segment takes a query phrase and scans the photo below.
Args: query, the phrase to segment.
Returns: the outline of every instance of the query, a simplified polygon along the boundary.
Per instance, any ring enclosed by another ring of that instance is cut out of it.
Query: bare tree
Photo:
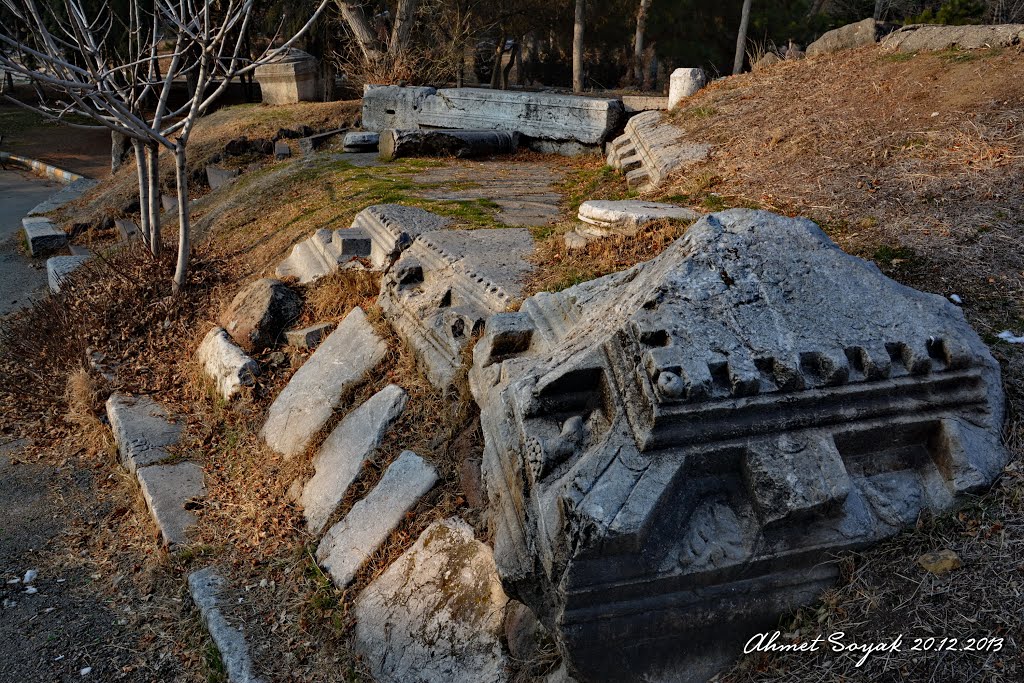
[[[585,0],[575,0],[575,6],[572,49],[572,72],[573,92],[580,93],[584,88],[583,61],[585,18],[586,5]]]
[[[308,21],[280,47],[272,47],[275,40],[256,58],[248,58],[243,50],[255,0],[227,0],[219,3],[203,0],[130,0],[126,15],[116,13],[106,0],[98,3],[91,16],[83,0],[63,0],[63,5],[37,4],[36,0],[2,0],[19,25],[0,29],[0,41],[13,53],[0,52],[0,66],[27,77],[51,94],[35,104],[5,98],[63,124],[71,113],[83,116],[132,140],[139,182],[140,216],[143,237],[155,257],[161,253],[159,161],[160,147],[174,152],[178,195],[179,246],[173,289],[178,292],[185,284],[190,251],[190,228],[186,160],[187,142],[198,118],[206,112],[234,79],[276,58],[310,28],[331,0],[323,0]],[[170,105],[171,86],[181,78],[190,81],[190,97],[176,109]]]
[[[653,0],[640,0],[636,18],[636,28],[634,42],[634,80],[640,87],[644,82],[644,49],[645,33],[649,9]]]
[[[732,74],[742,73],[744,62],[746,41],[749,24],[751,5],[751,0],[744,0],[742,7],[741,20],[740,27],[738,33]]]

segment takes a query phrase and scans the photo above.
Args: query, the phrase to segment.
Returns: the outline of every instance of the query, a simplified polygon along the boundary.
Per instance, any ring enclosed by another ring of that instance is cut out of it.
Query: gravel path
[[[22,247],[21,220],[31,209],[61,188],[60,184],[23,172],[9,169],[0,171],[0,316],[29,304],[30,295],[45,290],[47,282],[44,259],[30,259]]]

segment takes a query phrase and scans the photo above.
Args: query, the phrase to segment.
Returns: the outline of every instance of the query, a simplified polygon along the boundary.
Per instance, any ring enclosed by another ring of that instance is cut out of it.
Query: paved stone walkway
[[[44,259],[31,260],[21,249],[21,220],[31,209],[61,188],[58,183],[42,179],[24,172],[9,169],[0,171],[0,315],[7,314],[29,303],[31,295],[45,290],[47,279]]]

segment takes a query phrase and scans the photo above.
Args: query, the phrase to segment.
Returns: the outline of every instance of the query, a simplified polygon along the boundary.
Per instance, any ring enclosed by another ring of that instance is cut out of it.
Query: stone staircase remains
[[[632,117],[626,125],[624,134],[612,141],[608,147],[607,164],[625,173],[628,187],[641,191],[649,191],[655,189],[672,173],[686,166],[705,160],[710,155],[710,145],[687,141],[681,131],[663,120],[664,114],[658,111],[647,111]]]
[[[362,267],[357,259],[370,257],[370,237],[364,230],[350,228],[333,230],[323,229],[318,230],[309,238],[295,245],[291,254],[279,264],[275,272],[278,278],[294,277],[303,284],[312,282],[341,268]]]
[[[110,396],[106,404],[107,414],[122,463],[137,478],[148,508],[166,546],[173,551],[189,543],[189,533],[196,520],[191,508],[195,500],[204,498],[206,493],[202,468],[193,462],[162,464],[173,456],[167,449],[178,443],[181,435],[181,425],[173,422],[165,409],[147,396],[135,397],[116,393]]]

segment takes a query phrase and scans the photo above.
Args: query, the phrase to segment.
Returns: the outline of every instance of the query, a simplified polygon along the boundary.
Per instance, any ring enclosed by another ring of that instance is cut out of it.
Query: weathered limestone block
[[[707,73],[701,68],[680,68],[674,70],[670,77],[670,81],[668,101],[668,109],[673,109],[684,99],[691,96],[707,85],[708,81]]]
[[[317,560],[339,588],[344,588],[354,579],[358,570],[387,539],[405,516],[434,485],[438,478],[436,470],[412,451],[404,451],[387,469],[379,482],[363,499],[356,503],[345,517],[331,528],[318,545]]]
[[[705,160],[710,155],[710,145],[690,142],[685,139],[681,130],[662,120],[662,112],[652,111],[636,115],[626,124],[625,133],[613,142],[609,151],[608,164],[624,172],[629,186],[644,192],[655,188],[672,173],[689,165]]]
[[[319,101],[318,72],[318,62],[314,56],[297,49],[291,48],[283,52],[280,58],[256,68],[254,74],[255,79],[260,85],[263,103],[271,105],[288,104],[306,101]]]
[[[245,286],[239,291],[221,316],[221,324],[239,346],[247,352],[259,351],[277,344],[287,326],[300,316],[302,309],[301,297],[280,280],[261,278]]]
[[[361,308],[355,307],[294,375],[270,407],[261,435],[273,450],[289,458],[302,452],[313,437],[327,422],[345,390],[361,382],[369,371],[382,360],[387,350],[386,343],[377,336]]]
[[[834,53],[844,50],[875,44],[883,34],[884,24],[872,18],[868,18],[859,22],[853,23],[828,31],[807,47],[806,52],[807,57],[818,55]]]
[[[425,366],[428,378],[436,387],[445,388],[453,381],[463,361],[463,352],[470,339],[483,328],[484,322],[490,315],[507,310],[521,295],[524,281],[534,267],[527,260],[534,247],[527,229],[508,228],[502,229],[462,231],[452,230],[421,234],[384,276],[378,301],[385,315],[399,333],[413,348]]]
[[[622,102],[616,99],[605,99],[556,94],[468,88],[433,89],[367,85],[364,90],[363,107],[363,126],[369,130],[429,128],[434,129],[472,129],[517,132],[530,142],[559,141],[593,146],[602,144],[610,133],[618,126],[622,115]]]
[[[214,327],[204,338],[196,352],[196,359],[203,368],[206,375],[214,381],[218,392],[223,399],[230,400],[240,393],[245,386],[252,386],[259,371],[258,364],[233,343],[223,328]]]
[[[203,470],[198,464],[189,462],[167,465],[153,465],[138,469],[136,473],[146,504],[159,531],[164,544],[172,551],[188,544],[190,531],[197,521],[195,515],[191,510],[191,505],[194,500],[205,497],[206,493]]]
[[[371,246],[371,236],[359,228],[333,230],[319,229],[311,237],[296,245],[289,257],[280,263],[275,272],[278,278],[294,277],[304,284],[312,282],[339,269],[362,267],[358,259],[370,256]]]
[[[127,242],[140,237],[140,232],[135,222],[129,219],[115,219],[114,222],[116,228],[121,242]]]
[[[300,500],[309,531],[313,534],[320,534],[350,485],[362,471],[363,465],[372,456],[390,428],[403,412],[408,400],[407,393],[395,384],[386,387],[348,414],[327,437],[314,460],[315,474],[304,486]]]
[[[225,169],[212,165],[208,165],[205,170],[209,186],[213,191],[232,182],[239,176],[239,169]]]
[[[334,327],[334,323],[328,322],[316,324],[305,328],[286,331],[286,340],[289,345],[302,350],[311,350],[317,347],[320,342],[330,334]]]
[[[89,260],[89,256],[73,256],[57,256],[48,258],[46,264],[49,289],[52,293],[56,294],[60,293],[62,282],[73,272]]]
[[[213,566],[190,573],[187,581],[192,599],[196,605],[214,643],[218,650],[229,683],[262,683],[264,679],[257,675],[242,631],[229,623],[221,607],[228,609],[231,597],[223,595],[227,582]]]
[[[578,227],[578,232],[597,237],[603,237],[615,234],[633,235],[646,224],[659,219],[670,219],[688,221],[696,220],[701,214],[695,210],[670,204],[633,200],[613,201],[589,200],[582,203],[578,210],[578,218],[585,224]]]
[[[177,214],[178,210],[178,197],[175,195],[161,194],[161,205],[164,212],[167,212]]]
[[[303,155],[309,155],[322,148],[332,143],[347,132],[348,128],[340,128],[313,134],[299,139],[298,144],[300,151]]]
[[[667,97],[655,96],[631,95],[623,95],[621,98],[625,114],[635,114],[645,111],[660,110],[664,110],[669,108],[668,104],[669,100]]]
[[[998,365],[958,308],[939,296],[918,292],[886,278],[874,265],[845,254],[812,222],[752,210],[732,210],[704,217],[655,260],[557,293],[530,296],[516,314],[491,318],[475,351],[470,385],[480,405],[485,447],[482,467],[495,528],[495,559],[507,591],[530,606],[558,641],[572,674],[583,680],[705,680],[724,662],[732,661],[751,634],[774,627],[781,614],[813,600],[837,578],[833,555],[881,540],[914,523],[923,510],[948,511],[962,494],[979,490],[998,476],[1008,457],[999,437],[1005,410]]]
[[[902,27],[886,36],[882,41],[882,46],[887,49],[897,50],[902,52],[931,51],[950,49],[976,49],[1010,47],[1024,43],[1024,24],[974,25],[955,26],[918,24]]]
[[[369,237],[371,241],[369,257],[372,268],[380,270],[389,268],[405,249],[409,247],[417,236],[424,233],[447,229],[451,223],[451,219],[437,215],[423,209],[395,204],[382,204],[368,207],[355,216],[351,229],[363,230]]]
[[[164,408],[148,397],[144,396],[135,397],[116,393],[110,396],[106,403],[107,414],[122,463],[132,474],[139,468],[159,463],[172,455],[166,449],[178,443],[182,429],[181,425],[171,421],[170,416]]]
[[[472,157],[514,153],[518,147],[518,133],[512,132],[485,130],[450,130],[386,129],[380,133],[379,148],[379,155],[382,160],[389,161],[399,158],[420,156],[468,158]]]
[[[30,255],[34,257],[43,255],[64,249],[68,242],[68,234],[56,227],[49,218],[42,216],[29,216],[22,219],[22,224]]]
[[[416,543],[360,594],[355,603],[355,646],[369,666],[374,679],[382,683],[449,683],[453,681],[500,683],[509,680],[508,663],[501,647],[502,619],[508,600],[499,581],[490,548],[475,539],[472,528],[460,519],[453,518],[433,523],[425,530]]]
[[[350,131],[345,134],[343,145],[344,152],[372,152],[377,150],[379,142],[379,133],[370,131]]]

